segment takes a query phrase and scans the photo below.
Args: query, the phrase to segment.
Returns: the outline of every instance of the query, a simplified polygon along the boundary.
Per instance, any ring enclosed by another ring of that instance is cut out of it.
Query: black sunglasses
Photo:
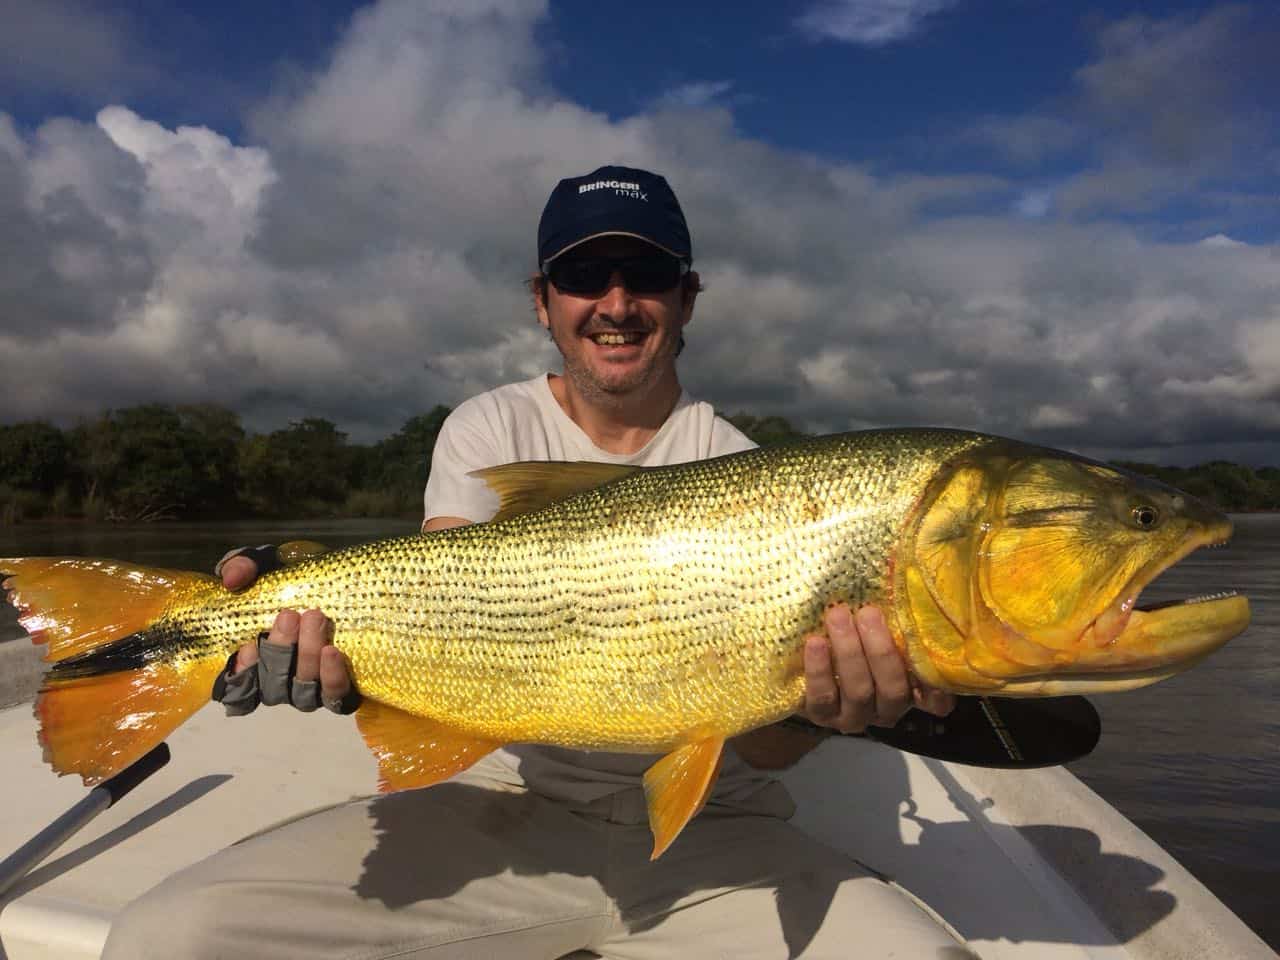
[[[614,272],[620,273],[625,287],[633,293],[649,294],[666,292],[676,286],[689,268],[686,262],[665,254],[650,255],[620,258],[599,257],[557,258],[547,267],[547,276],[560,292],[575,294],[597,294],[606,289]]]

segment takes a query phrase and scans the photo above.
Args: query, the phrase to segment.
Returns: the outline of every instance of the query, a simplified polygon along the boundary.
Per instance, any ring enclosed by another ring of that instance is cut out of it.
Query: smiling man
[[[960,957],[957,941],[919,904],[844,856],[818,844],[786,823],[794,808],[785,788],[763,771],[790,765],[819,741],[806,733],[771,726],[736,738],[705,808],[655,863],[641,777],[656,757],[516,744],[496,751],[445,784],[327,809],[250,838],[168,880],[129,908],[112,929],[107,957],[557,958],[584,950],[601,957]],[[462,403],[441,427],[424,496],[426,533],[493,517],[498,501],[473,470],[521,460],[580,460],[654,466],[728,454],[752,447],[750,440],[681,388],[675,365],[699,290],[689,231],[675,195],[662,177],[637,169],[606,167],[559,183],[545,207],[538,233],[538,272],[531,281],[536,313],[563,355],[563,372],[497,388]],[[945,714],[953,698],[914,687],[879,611],[836,605],[825,616],[825,634],[806,639],[806,715],[816,723],[846,731],[895,722],[912,703]],[[320,611],[282,611],[263,647],[245,646],[226,676],[225,688],[238,690],[235,713],[253,709],[258,685],[277,691],[267,699],[348,711],[357,699],[345,660],[329,641],[332,626]],[[224,562],[223,581],[233,590],[247,585],[258,572],[249,556]],[[857,816],[857,797],[832,798]]]

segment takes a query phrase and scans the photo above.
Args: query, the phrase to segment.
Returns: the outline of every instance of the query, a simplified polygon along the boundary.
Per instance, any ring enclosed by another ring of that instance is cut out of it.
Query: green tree
[[[1118,466],[1159,480],[1226,511],[1238,511],[1280,508],[1280,468],[1266,467],[1256,471],[1250,467],[1225,461],[1213,461],[1193,467],[1168,467],[1142,463],[1117,462]]]
[[[1280,468],[1269,466],[1257,470],[1257,476],[1262,488],[1262,500],[1261,507],[1265,509],[1280,509]]]
[[[363,484],[365,488],[388,496],[395,512],[410,512],[420,507],[423,488],[431,466],[431,457],[441,426],[451,411],[447,406],[438,405],[428,412],[411,417],[396,433],[380,442],[373,449],[368,472]]]
[[[261,513],[273,515],[302,515],[329,511],[346,498],[349,487],[348,478],[350,457],[345,434],[330,421],[320,418],[307,418],[264,436],[254,436],[241,446],[239,469],[242,492],[252,508]]]
[[[0,426],[0,481],[9,487],[51,495],[54,491],[70,482],[73,464],[70,444],[65,434],[59,429],[43,421],[31,421]]]
[[[213,404],[180,405],[176,411],[185,434],[185,446],[192,465],[192,484],[187,493],[188,512],[202,516],[226,515],[235,510],[239,503],[238,486],[238,453],[245,436],[237,413]]]
[[[788,420],[780,416],[767,416],[759,417],[740,412],[729,417],[728,420],[761,447],[803,438],[809,435],[794,427]]]
[[[237,414],[215,405],[191,405],[174,408],[159,403],[110,411],[72,431],[76,459],[86,487],[84,509],[87,516],[130,520],[219,515],[233,510],[237,502],[236,488],[238,449],[244,435]]]

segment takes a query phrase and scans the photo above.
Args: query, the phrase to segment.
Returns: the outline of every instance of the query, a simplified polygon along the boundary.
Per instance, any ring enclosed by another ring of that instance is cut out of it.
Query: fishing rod
[[[1095,707],[1081,695],[1044,698],[1010,698],[959,696],[954,711],[943,718],[913,708],[892,727],[870,726],[857,735],[906,752],[956,763],[989,768],[1024,769],[1055,766],[1079,759],[1092,751],[1101,737],[1101,721]],[[781,721],[786,726],[825,733],[833,733],[797,715]]]
[[[161,742],[144,756],[112,777],[91,789],[88,794],[0,863],[0,898],[32,869],[77,832],[169,762],[170,752],[166,742]]]

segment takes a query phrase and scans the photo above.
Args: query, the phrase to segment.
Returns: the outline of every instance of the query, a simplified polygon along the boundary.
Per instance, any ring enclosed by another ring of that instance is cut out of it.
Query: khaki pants
[[[921,958],[953,960],[972,956],[924,907],[849,859],[809,839],[772,812],[790,805],[782,786],[773,784],[750,809],[709,804],[658,861],[650,862],[651,839],[639,789],[573,807],[473,771],[433,788],[353,801],[305,816],[246,839],[163,882],[126,908],[113,927],[103,956],[112,960],[179,958],[375,960],[390,958],[553,960],[579,951],[619,960],[666,960],[670,958]]]

